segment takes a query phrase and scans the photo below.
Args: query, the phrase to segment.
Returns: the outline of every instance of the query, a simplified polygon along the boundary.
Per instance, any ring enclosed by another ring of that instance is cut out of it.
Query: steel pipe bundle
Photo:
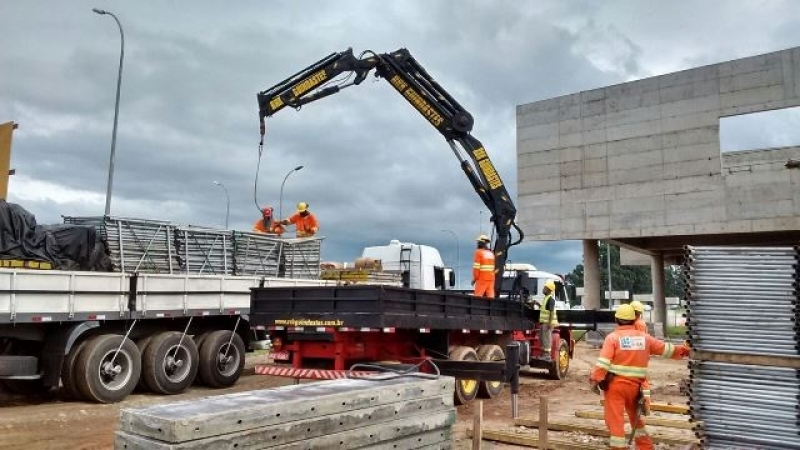
[[[690,364],[690,381],[689,394],[692,419],[701,424],[695,431],[707,449],[800,449],[800,310],[797,306],[800,299],[800,271],[798,264],[800,253],[799,247],[687,247],[684,271],[686,287],[687,331],[692,347],[703,357],[716,359],[718,355],[783,358],[792,368],[694,359]],[[773,358],[759,360],[755,364],[775,364]]]

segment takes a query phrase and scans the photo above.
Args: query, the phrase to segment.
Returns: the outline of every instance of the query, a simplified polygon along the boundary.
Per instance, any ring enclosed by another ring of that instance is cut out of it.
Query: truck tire
[[[152,391],[159,394],[172,395],[185,391],[193,382],[197,373],[199,357],[197,348],[191,336],[184,335],[180,332],[164,332],[154,336],[147,346],[142,357],[142,374],[141,378],[146,386]]]
[[[501,347],[497,345],[482,345],[477,348],[477,356],[479,361],[505,361],[505,355]],[[492,399],[501,394],[503,390],[505,383],[500,381],[480,381],[477,396],[480,398]]]
[[[244,367],[245,359],[245,349],[243,341],[239,335],[227,330],[219,330],[210,333],[204,340],[199,352],[199,376],[204,384],[210,387],[219,388],[232,386],[240,377]]]
[[[568,372],[570,361],[569,348],[567,342],[560,338],[556,360],[553,361],[548,371],[549,378],[555,380],[562,380],[566,378]]]
[[[121,401],[133,391],[139,379],[141,371],[141,356],[136,345],[131,340],[115,334],[98,335],[90,340],[77,359],[74,374],[76,383],[80,391],[87,400],[100,403],[111,403]]]
[[[474,380],[468,380],[456,379],[454,395],[454,400],[457,405],[464,405],[474,400],[478,393],[478,381]],[[466,346],[454,346],[449,355],[449,359],[456,361],[478,361],[477,355],[474,349]]]
[[[136,340],[136,344],[140,354],[144,359],[145,352],[154,335],[155,334],[151,334]],[[135,389],[135,391],[143,392],[147,392],[149,389],[144,380],[144,376],[140,376],[139,380]]]
[[[76,345],[73,345],[70,351],[64,359],[62,367],[61,378],[61,382],[64,396],[68,399],[78,401],[85,400],[76,383],[75,376],[75,372],[76,362],[81,353],[86,346],[88,339],[85,339]]]

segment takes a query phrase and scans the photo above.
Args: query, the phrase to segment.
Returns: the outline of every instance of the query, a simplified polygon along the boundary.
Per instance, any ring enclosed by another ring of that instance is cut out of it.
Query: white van
[[[388,245],[365,247],[362,253],[362,258],[381,260],[382,271],[401,273],[404,277],[403,282],[406,287],[428,290],[441,290],[452,289],[455,285],[455,274],[452,269],[445,266],[438,250],[434,247],[409,243],[404,243],[397,240],[391,240]]]
[[[557,310],[566,310],[570,309],[570,299],[564,284],[564,280],[558,275],[538,270],[534,265],[525,263],[507,263],[503,274],[502,287],[502,292],[507,293],[513,291],[515,282],[519,282],[519,288],[523,289],[526,295],[528,301],[532,301],[541,302],[544,297],[542,290],[547,281],[553,281],[556,285],[556,304],[555,306]],[[503,294],[502,297],[508,294]]]

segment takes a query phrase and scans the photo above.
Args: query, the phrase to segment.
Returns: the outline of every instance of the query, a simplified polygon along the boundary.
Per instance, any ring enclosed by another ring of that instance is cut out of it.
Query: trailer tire
[[[194,335],[193,339],[198,350],[199,353],[202,348],[203,343],[207,338],[213,331],[206,331],[199,334]],[[202,378],[199,374],[199,369],[193,384],[198,385],[205,385]],[[198,367],[201,363],[199,358],[198,363]]]
[[[141,378],[149,389],[155,393],[167,395],[179,394],[187,389],[193,382],[198,370],[198,363],[199,357],[197,348],[193,339],[189,336],[184,335],[180,332],[164,332],[154,336],[148,345],[142,357],[142,374]]]
[[[70,400],[80,401],[85,399],[82,394],[76,383],[75,372],[76,363],[81,353],[86,346],[88,339],[85,339],[76,345],[73,345],[63,362],[61,376],[61,381],[65,397]]]
[[[232,386],[239,378],[244,368],[245,360],[245,347],[241,338],[238,334],[228,330],[217,330],[209,334],[204,340],[199,352],[199,376],[204,384],[210,387],[219,388]]]
[[[137,347],[142,358],[144,358],[145,352],[154,335],[155,334],[151,334],[143,337],[135,341]],[[150,391],[144,380],[144,377],[140,375],[135,391],[144,392]]]
[[[75,370],[75,379],[80,391],[87,400],[102,403],[111,403],[121,401],[131,393],[136,386],[141,372],[141,356],[134,342],[120,335],[112,334],[98,335],[90,340],[77,359]],[[115,360],[113,355],[120,349]]]
[[[479,361],[485,361],[489,362],[505,360],[505,355],[501,347],[497,345],[482,345],[477,348],[477,356]],[[504,388],[505,383],[500,381],[481,381],[479,384],[477,397],[482,398],[491,399],[501,394]]]
[[[468,380],[456,379],[454,395],[454,399],[457,405],[464,405],[473,401],[476,397],[478,393],[478,387],[479,383],[475,380]],[[466,346],[454,346],[450,352],[449,359],[457,361],[478,361],[478,356],[474,349]]]
[[[550,367],[548,370],[548,375],[550,379],[557,380],[562,380],[566,378],[569,369],[570,359],[569,347],[566,341],[560,338],[557,355],[557,359],[552,362]]]

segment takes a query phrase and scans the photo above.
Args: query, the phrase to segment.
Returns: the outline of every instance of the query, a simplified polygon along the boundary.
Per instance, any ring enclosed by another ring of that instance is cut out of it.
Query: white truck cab
[[[455,285],[455,274],[452,268],[445,267],[439,252],[435,247],[391,240],[388,245],[365,247],[362,253],[362,258],[369,258],[381,261],[382,271],[402,273],[404,286],[416,289],[431,290],[443,290],[452,289]]]
[[[521,287],[527,291],[527,297],[528,301],[533,301],[540,302],[544,297],[542,290],[546,282],[553,280],[556,284],[556,310],[566,310],[570,309],[570,299],[562,278],[558,275],[543,271],[537,269],[534,265],[525,263],[507,263],[503,274],[502,287],[502,292],[511,292],[515,281],[519,277]]]

